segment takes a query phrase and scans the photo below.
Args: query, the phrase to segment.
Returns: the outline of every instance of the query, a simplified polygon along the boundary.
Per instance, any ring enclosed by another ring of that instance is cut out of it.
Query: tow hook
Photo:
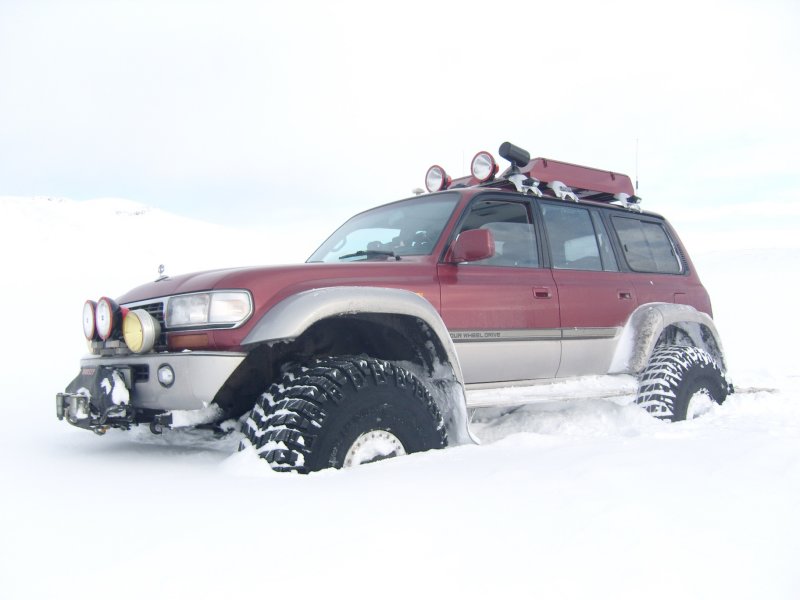
[[[156,435],[161,435],[163,432],[165,427],[170,429],[172,425],[172,413],[161,413],[163,414],[156,415],[153,420],[150,424],[150,432]]]
[[[101,436],[105,434],[108,431],[109,427],[108,425],[103,425],[92,428],[92,430],[96,435]]]

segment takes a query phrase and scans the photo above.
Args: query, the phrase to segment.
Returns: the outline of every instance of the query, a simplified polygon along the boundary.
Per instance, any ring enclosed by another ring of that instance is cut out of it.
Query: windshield
[[[458,192],[438,195],[398,202],[373,209],[355,216],[334,232],[310,258],[307,262],[335,262],[369,260],[400,260],[402,256],[419,255],[429,255],[437,242],[459,198]]]

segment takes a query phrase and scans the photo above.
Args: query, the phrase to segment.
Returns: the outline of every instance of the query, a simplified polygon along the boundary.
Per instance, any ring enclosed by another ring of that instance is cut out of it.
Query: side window
[[[660,224],[653,222],[640,220],[635,218],[613,216],[612,221],[627,261],[633,271],[672,274],[678,274],[683,272],[683,267],[665,230]]]
[[[554,268],[559,269],[591,270],[598,271],[604,270],[598,240],[589,210],[585,208],[571,206],[542,203],[542,209]],[[617,270],[611,266],[609,261],[609,270]]]
[[[463,231],[474,229],[487,229],[492,232],[495,243],[495,255],[490,258],[470,263],[471,264],[524,267],[538,267],[540,263],[536,243],[535,233],[528,207],[524,203],[492,200],[483,200],[473,205],[461,229]]]
[[[617,262],[609,237],[607,230],[599,213],[593,210],[591,214],[597,237],[600,249],[601,257],[604,271],[619,271]]]

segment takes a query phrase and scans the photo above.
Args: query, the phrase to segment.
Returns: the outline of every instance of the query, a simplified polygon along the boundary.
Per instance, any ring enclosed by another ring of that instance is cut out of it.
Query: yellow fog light
[[[135,353],[145,353],[150,351],[154,346],[161,332],[160,324],[146,311],[142,309],[135,309],[128,312],[124,318],[123,323],[123,337],[126,344],[131,351]]]

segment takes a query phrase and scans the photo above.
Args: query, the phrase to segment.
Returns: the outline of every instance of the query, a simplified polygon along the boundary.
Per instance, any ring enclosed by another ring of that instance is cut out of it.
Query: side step
[[[515,407],[530,404],[586,399],[608,399],[634,397],[638,390],[638,379],[629,375],[606,375],[585,377],[566,380],[545,380],[538,382],[531,381],[518,384],[502,386],[497,384],[467,384],[467,408]],[[748,387],[734,387],[734,394],[749,394],[761,392],[774,393],[779,390],[772,388]]]
[[[607,375],[603,376],[590,376],[578,378],[530,381],[507,385],[489,384],[467,384],[467,408],[509,407],[535,403],[583,399],[600,399],[621,398],[635,395],[638,388],[638,379],[629,375]]]

